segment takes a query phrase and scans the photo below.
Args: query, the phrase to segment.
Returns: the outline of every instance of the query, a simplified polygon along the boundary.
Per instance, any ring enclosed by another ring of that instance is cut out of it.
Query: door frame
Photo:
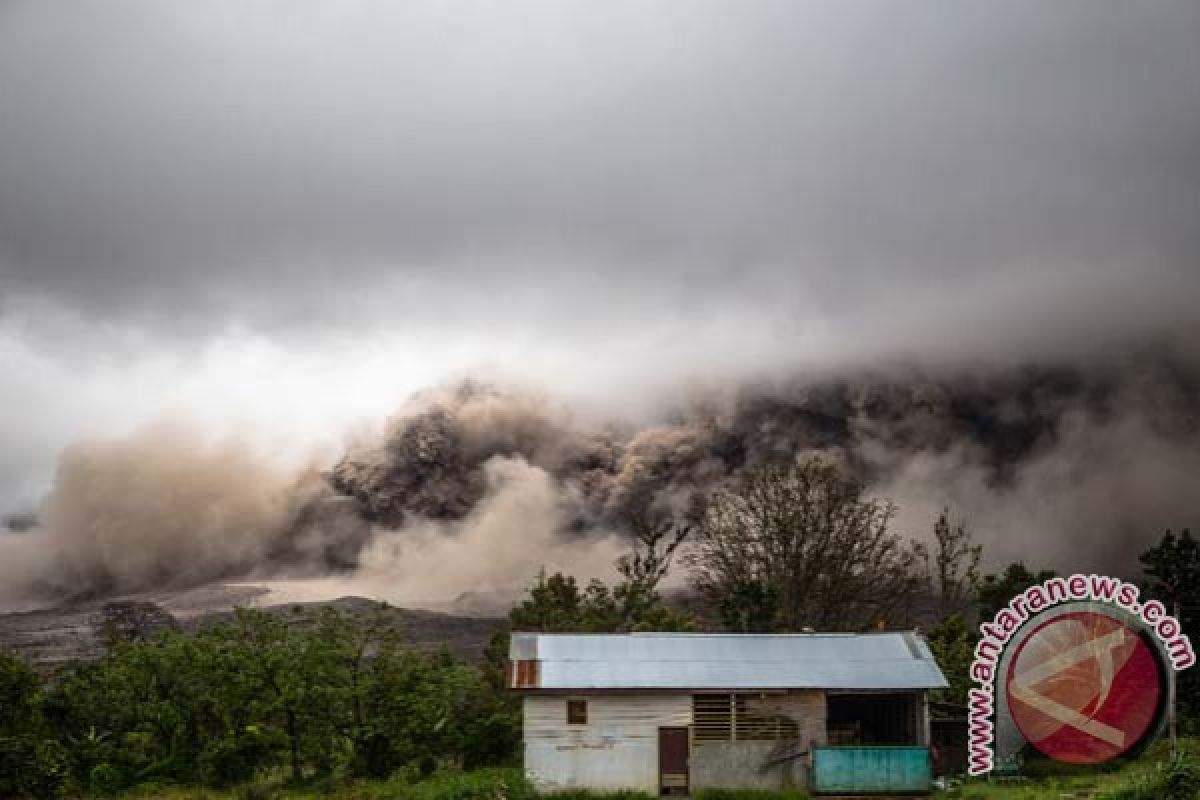
[[[690,795],[690,732],[687,726],[664,726],[658,728],[658,796],[674,795],[685,796]],[[672,773],[666,771],[665,764],[664,738],[668,735],[682,736],[684,758],[683,771]],[[678,779],[682,775],[682,784]],[[670,775],[672,780],[667,780]]]

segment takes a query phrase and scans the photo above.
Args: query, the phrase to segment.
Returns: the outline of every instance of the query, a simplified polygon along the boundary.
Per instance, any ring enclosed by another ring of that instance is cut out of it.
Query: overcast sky
[[[278,443],[333,442],[347,424],[385,414],[410,390],[476,369],[542,381],[569,394],[617,399],[680,382],[880,357],[941,359],[1078,358],[1152,340],[1195,341],[1200,312],[1200,6],[1197,2],[755,2],[527,2],[4,0],[0,15],[0,508],[31,502],[45,487],[58,449],[79,436],[118,433],[163,415],[187,415],[219,428],[247,426]]]

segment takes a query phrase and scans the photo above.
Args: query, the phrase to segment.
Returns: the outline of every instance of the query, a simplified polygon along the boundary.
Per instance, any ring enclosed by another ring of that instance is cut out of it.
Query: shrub
[[[1200,765],[1189,759],[1180,759],[1170,764],[1161,776],[1156,797],[1166,800],[1194,800],[1200,796]]]
[[[1200,765],[1192,758],[1186,756],[1167,763],[1155,772],[1143,778],[1133,786],[1124,788],[1102,795],[1103,800],[1195,800],[1200,797]]]
[[[542,796],[558,800],[654,800],[654,795],[645,792],[627,789],[607,791],[577,789],[550,793]]]
[[[799,790],[789,789],[776,791],[772,790],[738,789],[703,789],[692,794],[698,800],[806,800],[807,795]]]
[[[517,769],[484,769],[466,773],[447,773],[437,774],[421,782],[404,787],[397,800],[536,800],[537,794],[522,772]]]
[[[42,709],[42,688],[40,679],[26,663],[12,655],[0,651],[0,798],[52,798],[59,793],[67,771],[65,754],[47,726]]]
[[[91,769],[88,778],[89,786],[93,792],[104,795],[112,794],[127,784],[121,771],[112,764],[106,762],[97,765]]]
[[[221,787],[245,782],[254,777],[258,765],[265,761],[270,752],[264,738],[251,731],[239,735],[210,742],[199,754],[198,765],[200,778],[205,784]]]

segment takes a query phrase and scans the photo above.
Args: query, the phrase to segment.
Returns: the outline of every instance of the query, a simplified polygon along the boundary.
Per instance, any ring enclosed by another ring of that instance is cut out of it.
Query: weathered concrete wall
[[[692,715],[690,694],[665,694],[661,695],[621,695],[579,696],[588,701],[587,725],[568,725],[566,721],[566,696],[527,696],[524,701],[524,761],[527,774],[539,789],[595,788],[604,789],[631,788],[658,794],[658,727],[689,727]]]
[[[796,722],[799,728],[798,738],[806,747],[813,742],[820,746],[827,743],[827,709],[825,692],[818,690],[794,690],[785,695],[766,695],[752,703],[751,708],[757,713],[767,713],[788,716]]]
[[[804,756],[766,765],[781,745],[776,741],[747,741],[715,742],[693,742],[691,758],[691,784],[693,788],[745,788],[778,789],[788,787],[805,788],[808,784],[809,756]],[[766,695],[753,701],[751,705],[754,712],[785,715],[796,721],[800,732],[793,748],[807,752],[812,745],[826,745],[826,706],[824,693],[820,691],[792,691],[785,695]]]
[[[778,744],[771,741],[746,741],[742,742],[707,742],[697,743],[692,750],[691,765],[691,784],[694,789],[713,788],[724,788],[779,789],[787,787],[802,787],[806,785],[805,759],[796,759],[765,767],[765,763]]]

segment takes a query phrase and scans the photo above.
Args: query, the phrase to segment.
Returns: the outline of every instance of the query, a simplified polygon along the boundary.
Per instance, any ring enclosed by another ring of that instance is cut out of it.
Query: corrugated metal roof
[[[510,659],[539,661],[537,689],[764,689],[809,688],[871,690],[941,688],[947,685],[925,641],[912,631],[863,634],[679,634],[675,633],[575,634],[513,633],[511,642]]]

